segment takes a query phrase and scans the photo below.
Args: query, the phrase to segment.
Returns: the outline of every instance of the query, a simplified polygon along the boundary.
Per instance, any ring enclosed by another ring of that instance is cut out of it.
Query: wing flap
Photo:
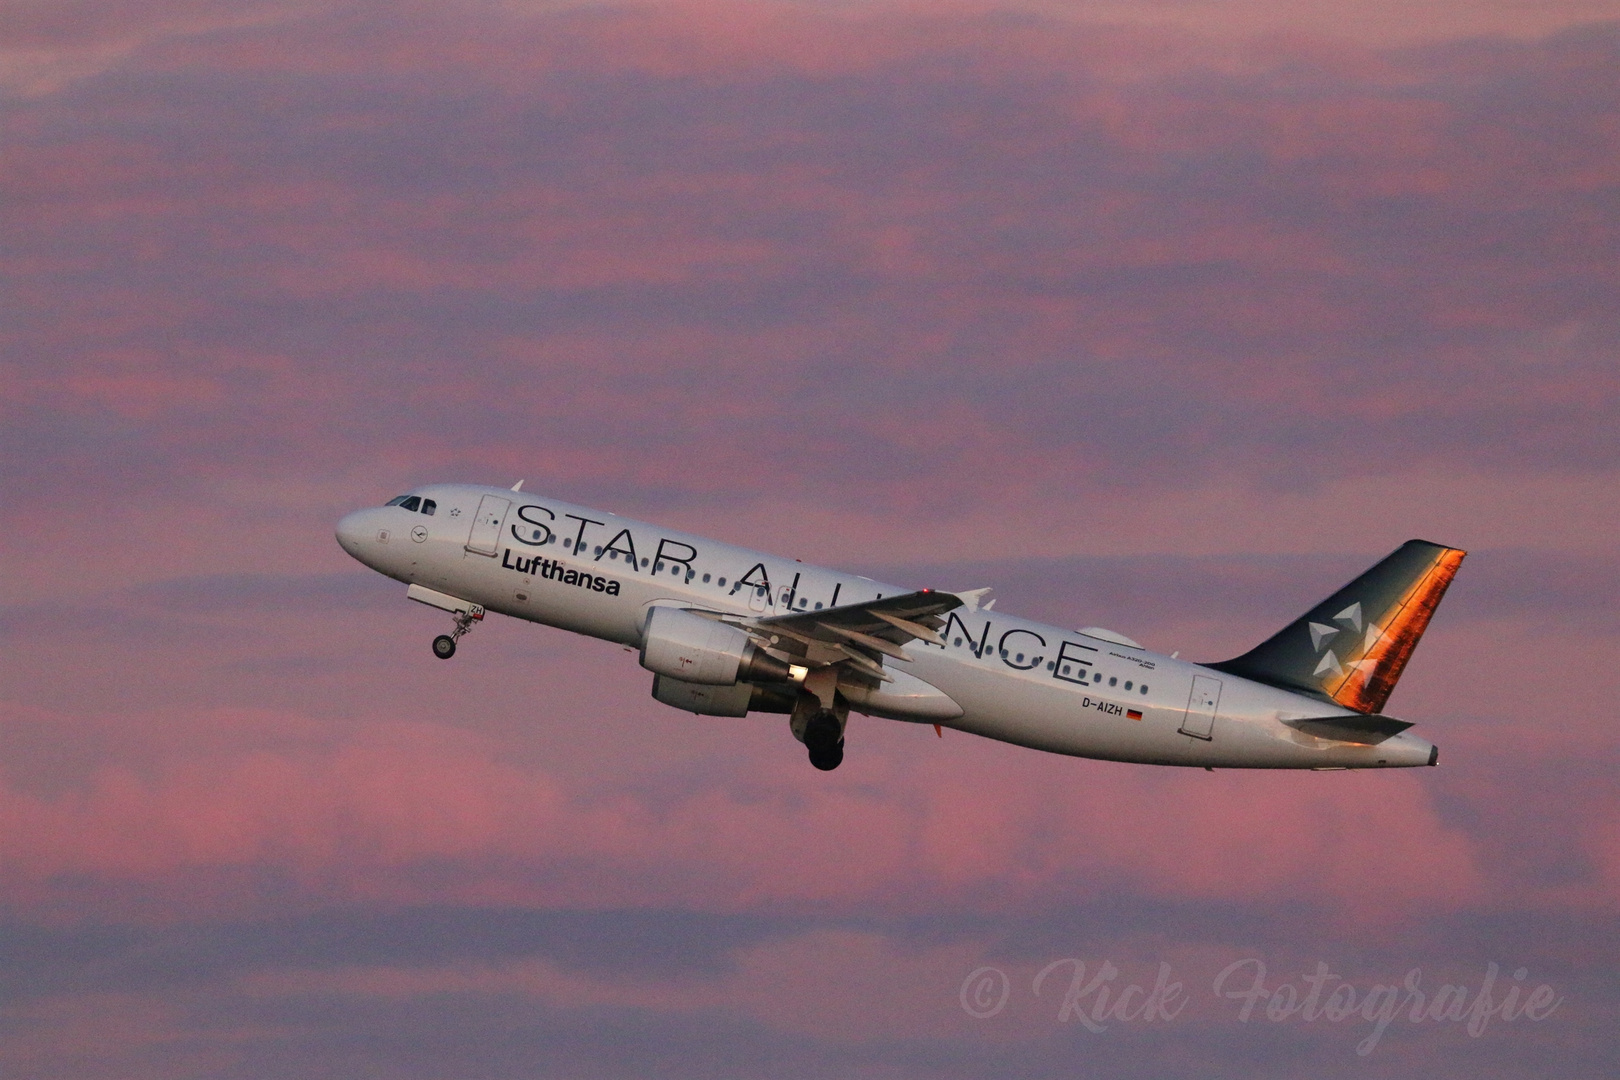
[[[871,610],[870,614],[893,626],[901,631],[927,643],[944,647],[945,640],[933,629],[916,622],[898,617],[879,610]]]
[[[891,681],[882,664],[885,657],[908,662],[912,658],[900,647],[914,639],[941,645],[937,629],[944,624],[940,616],[963,605],[962,599],[954,594],[924,590],[821,610],[747,619],[740,624],[767,647],[794,655],[812,667],[842,664],[866,679]]]
[[[822,623],[820,626],[847,642],[859,645],[899,660],[908,662],[912,659],[903,649],[888,640],[838,626]]]
[[[941,615],[962,606],[962,600],[957,595],[931,590],[920,591],[810,612],[801,612],[751,619],[748,624],[763,630],[785,630],[793,635],[831,642],[847,640],[839,631],[850,631],[899,645],[915,639],[929,640],[929,633],[936,637]]]

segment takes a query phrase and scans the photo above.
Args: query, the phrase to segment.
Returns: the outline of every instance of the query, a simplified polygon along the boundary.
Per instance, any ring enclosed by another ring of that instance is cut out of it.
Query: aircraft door
[[[1182,733],[1206,740],[1212,740],[1213,722],[1218,709],[1222,685],[1220,680],[1199,675],[1194,677],[1193,685],[1183,723],[1179,729]]]
[[[766,612],[769,602],[769,587],[762,585],[751,587],[748,601],[750,609],[756,612]]]
[[[511,505],[510,500],[494,495],[485,495],[481,500],[476,514],[473,519],[469,537],[465,547],[467,551],[492,556],[496,555],[500,531],[505,516]]]

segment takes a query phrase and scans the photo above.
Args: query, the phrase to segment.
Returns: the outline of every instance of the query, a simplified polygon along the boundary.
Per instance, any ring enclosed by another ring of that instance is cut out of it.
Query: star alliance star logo
[[[1370,681],[1379,662],[1377,658],[1365,658],[1383,638],[1386,632],[1375,623],[1367,622],[1364,630],[1362,609],[1359,600],[1333,616],[1333,621],[1342,625],[1327,625],[1313,621],[1308,623],[1313,649],[1321,655],[1312,675],[1325,675],[1344,676],[1348,671],[1360,674],[1364,686]],[[1353,645],[1346,656],[1358,653],[1364,658],[1343,664],[1331,647],[1332,640],[1342,633],[1364,634],[1358,648]]]

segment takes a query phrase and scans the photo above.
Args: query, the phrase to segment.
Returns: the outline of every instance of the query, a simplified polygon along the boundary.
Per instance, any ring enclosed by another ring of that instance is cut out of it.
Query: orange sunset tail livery
[[[1411,540],[1260,646],[1237,658],[1208,666],[1237,676],[1326,699],[1364,714],[1382,711],[1418,641],[1467,552],[1420,540]]]

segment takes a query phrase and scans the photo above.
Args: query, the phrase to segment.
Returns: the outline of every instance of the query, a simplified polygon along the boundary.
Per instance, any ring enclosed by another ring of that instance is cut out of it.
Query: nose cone
[[[361,559],[361,545],[370,532],[369,523],[371,510],[359,510],[346,515],[336,525],[336,538],[345,551],[357,559]]]

